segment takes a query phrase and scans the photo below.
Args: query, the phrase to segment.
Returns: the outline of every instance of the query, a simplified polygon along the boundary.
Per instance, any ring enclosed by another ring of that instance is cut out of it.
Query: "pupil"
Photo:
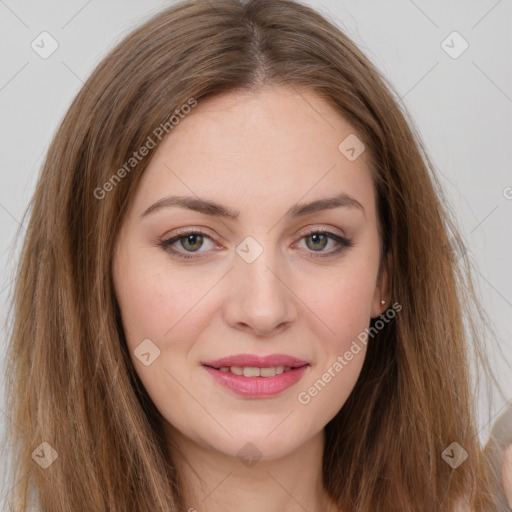
[[[196,245],[200,246],[202,236],[195,234],[189,234],[186,239],[186,243],[192,245],[192,246]],[[200,247],[195,247],[196,249]],[[199,241],[196,240],[197,239],[199,239]],[[194,249],[194,247],[191,248]],[[196,239],[195,243],[194,242]]]
[[[319,247],[322,248],[325,246],[325,242],[327,239],[324,235],[317,233],[310,235],[310,239],[311,238],[313,242],[313,246],[317,248]],[[321,243],[324,242],[323,244]]]

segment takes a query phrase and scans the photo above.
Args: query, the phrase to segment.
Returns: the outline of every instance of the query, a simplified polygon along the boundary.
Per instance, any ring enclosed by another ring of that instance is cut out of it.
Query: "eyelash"
[[[301,239],[306,238],[314,234],[324,235],[333,240],[338,244],[337,248],[327,253],[319,252],[315,254],[316,251],[312,251],[312,257],[328,257],[336,255],[354,246],[354,243],[350,240],[325,230],[319,229],[313,229],[302,235]],[[179,233],[179,234],[168,239],[159,241],[159,246],[165,251],[179,258],[186,259],[188,260],[198,258],[198,256],[189,255],[171,248],[171,244],[184,238],[190,235],[199,235],[212,241],[213,241],[210,236],[198,229],[190,228]]]

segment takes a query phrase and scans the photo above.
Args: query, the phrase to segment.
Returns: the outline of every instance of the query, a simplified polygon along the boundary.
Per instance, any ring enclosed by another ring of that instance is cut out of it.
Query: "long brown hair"
[[[369,342],[365,362],[354,390],[335,418],[327,424],[323,471],[324,486],[344,512],[407,511],[452,511],[465,502],[475,510],[492,510],[495,484],[479,443],[475,401],[471,387],[471,353],[487,370],[482,338],[484,314],[475,298],[467,253],[453,249],[461,239],[431,164],[410,119],[386,80],[345,34],[315,11],[293,0],[209,1],[191,0],[168,7],[125,38],[97,67],[71,105],[52,142],[27,213],[29,217],[16,278],[7,371],[9,445],[12,451],[12,511],[26,511],[30,499],[36,497],[41,511],[175,511],[183,507],[179,477],[169,459],[161,426],[162,418],[139,381],[128,354],[112,281],[111,259],[120,224],[154,151],[127,165],[141,147],[171,132],[170,116],[180,114],[182,106],[237,89],[255,90],[280,84],[316,91],[348,120],[367,147],[377,195],[383,260],[390,254],[393,266],[390,294],[404,309]],[[441,454],[455,441],[469,454],[466,460],[454,470]]]

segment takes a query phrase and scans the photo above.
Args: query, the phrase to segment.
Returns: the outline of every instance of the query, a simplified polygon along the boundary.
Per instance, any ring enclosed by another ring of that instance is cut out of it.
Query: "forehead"
[[[155,201],[167,194],[186,194],[215,199],[242,212],[250,206],[276,205],[285,209],[301,200],[310,201],[342,192],[356,197],[372,215],[374,203],[374,189],[365,151],[355,160],[348,159],[340,148],[340,143],[355,136],[355,130],[338,111],[313,91],[281,86],[255,91],[230,92],[202,101],[174,127],[172,131],[159,145],[140,183],[135,201],[138,211],[147,207],[149,201]]]

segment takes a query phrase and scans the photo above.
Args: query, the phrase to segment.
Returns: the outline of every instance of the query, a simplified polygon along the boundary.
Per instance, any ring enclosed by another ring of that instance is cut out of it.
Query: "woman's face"
[[[335,110],[312,92],[279,87],[256,93],[231,93],[200,102],[156,149],[128,211],[116,247],[113,266],[115,288],[131,358],[142,383],[166,422],[167,431],[190,442],[234,457],[252,449],[255,456],[273,459],[291,452],[320,432],[346,402],[358,378],[366,352],[361,336],[371,319],[386,310],[380,300],[386,297],[387,273],[379,273],[379,242],[374,189],[364,150],[350,125]]]

